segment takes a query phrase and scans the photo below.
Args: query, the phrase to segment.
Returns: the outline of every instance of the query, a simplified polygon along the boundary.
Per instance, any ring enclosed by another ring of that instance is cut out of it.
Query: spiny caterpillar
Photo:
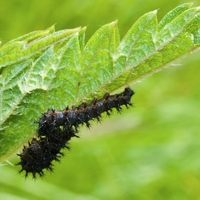
[[[49,110],[41,116],[38,122],[37,137],[38,138],[34,137],[30,143],[22,149],[22,153],[17,154],[21,160],[16,164],[22,166],[21,170],[19,172],[25,171],[25,176],[26,178],[30,172],[33,176],[34,179],[38,173],[42,177],[44,174],[43,170],[45,169],[53,172],[53,161],[60,161],[60,158],[64,155],[61,151],[62,149],[67,148],[69,149],[68,142],[72,137],[78,137],[77,134],[79,130],[79,125],[85,124],[89,129],[90,125],[89,121],[96,119],[99,121],[101,120],[101,114],[105,112],[110,115],[114,107],[118,112],[121,112],[121,106],[124,105],[127,107],[132,106],[131,98],[135,94],[128,86],[122,93],[113,95],[106,93],[103,98],[99,100],[95,98],[93,100],[90,104],[82,103],[79,107],[73,106],[70,110],[68,107],[63,110]]]

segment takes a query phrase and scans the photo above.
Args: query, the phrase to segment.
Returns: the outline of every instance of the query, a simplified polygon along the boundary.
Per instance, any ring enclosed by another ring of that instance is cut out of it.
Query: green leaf
[[[9,42],[2,47],[0,55],[2,55],[0,58],[0,69],[5,66],[8,65],[15,63],[19,61],[22,61],[29,58],[35,54],[39,51],[43,50],[54,44],[63,40],[67,37],[69,37],[74,33],[80,31],[80,28],[68,30],[64,30],[56,32],[54,32],[54,26],[46,31],[36,31],[20,37]]]
[[[85,47],[83,53],[81,57],[81,68],[79,78],[78,80],[80,84],[77,91],[77,98],[79,103],[82,99],[91,94],[94,96],[94,92],[98,92],[106,82],[112,79],[113,75],[113,70],[114,65],[113,60],[113,56],[119,44],[119,35],[117,27],[117,23],[116,21],[104,26],[98,30],[88,42]]]
[[[67,105],[78,104],[84,100],[90,101],[94,96],[101,97],[106,92],[113,92],[161,69],[167,65],[187,54],[199,48],[200,44],[200,12],[198,7],[190,8],[191,4],[183,4],[172,10],[162,19],[160,23],[157,22],[157,11],[153,11],[146,14],[136,21],[120,43],[120,36],[116,21],[106,25],[97,30],[85,46],[85,34],[86,28],[80,28],[55,32],[54,26],[44,31],[35,31],[15,39],[0,47],[0,157],[4,158],[13,152],[21,145],[36,133],[37,125],[33,122],[38,120],[42,113],[49,108],[64,109]]]

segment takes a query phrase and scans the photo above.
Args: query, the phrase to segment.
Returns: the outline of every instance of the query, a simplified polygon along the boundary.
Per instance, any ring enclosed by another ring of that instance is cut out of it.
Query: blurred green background
[[[171,200],[200,199],[200,133],[199,129],[200,123],[200,68],[199,64],[200,52],[195,52],[180,61],[132,86],[136,93],[133,98],[134,108],[128,110],[124,109],[123,114],[104,119],[101,125],[94,122],[91,130],[82,129],[80,133],[81,138],[71,140],[71,152],[67,152],[61,163],[55,163],[55,172],[51,174],[47,172],[46,176],[35,181],[30,178],[25,180],[22,174],[17,174],[19,168],[13,165],[18,161],[15,154],[6,162],[1,163],[0,172],[0,199],[49,199],[95,199],[131,199],[158,200],[162,199]],[[159,9],[158,16],[159,21],[168,11],[181,4],[187,2],[179,0],[169,1],[157,0],[153,1],[125,0],[121,1],[113,0],[65,0],[45,0],[41,1],[35,0],[11,0],[1,1],[0,10],[0,37],[3,43],[34,30],[45,29],[54,24],[57,30],[87,25],[86,37],[87,41],[95,31],[103,25],[117,19],[120,32],[122,38],[135,21],[142,15],[152,10]],[[196,0],[194,6],[200,6],[200,0]]]

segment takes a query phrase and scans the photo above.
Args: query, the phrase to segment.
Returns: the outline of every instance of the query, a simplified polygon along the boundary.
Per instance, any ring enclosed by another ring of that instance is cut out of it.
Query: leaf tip
[[[84,26],[83,28],[82,26],[82,31],[86,31],[87,27],[88,26]]]
[[[157,15],[159,9],[157,9],[150,12],[151,13],[154,15]]]
[[[49,33],[51,33],[55,32],[55,24],[52,25],[52,26],[46,29]]]
[[[118,23],[118,20],[116,20],[111,22],[107,25],[114,26]]]
[[[114,25],[118,23],[118,19],[112,22],[113,25],[114,23]]]
[[[75,32],[78,32],[82,30],[82,27],[81,26],[73,29]]]

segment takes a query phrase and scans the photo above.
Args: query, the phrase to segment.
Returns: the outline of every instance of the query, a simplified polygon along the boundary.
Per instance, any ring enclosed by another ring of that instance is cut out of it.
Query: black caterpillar
[[[25,171],[25,177],[27,177],[29,173],[32,173],[34,179],[37,173],[42,177],[44,174],[43,170],[46,169],[53,172],[53,166],[52,161],[60,161],[60,158],[64,155],[61,151],[62,149],[67,148],[69,149],[68,142],[72,137],[79,137],[75,134],[77,134],[79,129],[79,125],[86,124],[87,127],[91,127],[89,121],[94,119],[101,120],[101,114],[105,112],[110,115],[114,107],[119,112],[121,112],[121,106],[124,105],[127,107],[132,106],[131,98],[135,94],[128,86],[122,93],[113,95],[106,93],[103,98],[99,100],[95,98],[93,100],[90,104],[82,103],[79,107],[72,106],[72,109],[66,108],[63,110],[49,110],[45,113],[42,116],[38,121],[37,138],[34,137],[31,142],[28,143],[28,145],[24,147],[21,154],[16,154],[20,157],[21,161],[16,164],[21,166],[22,168],[19,172]]]

